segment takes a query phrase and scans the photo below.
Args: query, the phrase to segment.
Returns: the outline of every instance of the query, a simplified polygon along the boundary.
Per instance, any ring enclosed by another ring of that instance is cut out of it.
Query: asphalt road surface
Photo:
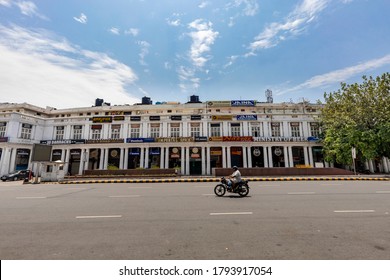
[[[390,259],[390,181],[369,182],[363,181],[299,181],[295,182],[250,182],[250,196],[242,198],[236,195],[216,197],[213,192],[214,183],[112,184],[95,184],[71,185],[49,184],[24,185],[20,182],[0,182],[0,259],[6,260],[21,259],[41,259],[122,260],[167,259],[171,260],[246,259],[300,260],[313,259],[331,260],[350,259]]]

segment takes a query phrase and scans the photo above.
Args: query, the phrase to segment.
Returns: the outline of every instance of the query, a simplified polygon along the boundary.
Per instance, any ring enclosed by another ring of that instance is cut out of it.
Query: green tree
[[[390,157],[390,73],[385,73],[375,78],[363,76],[363,82],[360,84],[351,84],[341,83],[341,89],[335,92],[324,94],[325,103],[320,118],[324,130],[323,135],[324,154],[327,161],[335,161],[342,164],[352,164],[351,148],[355,147],[362,159],[371,159],[384,156]]]

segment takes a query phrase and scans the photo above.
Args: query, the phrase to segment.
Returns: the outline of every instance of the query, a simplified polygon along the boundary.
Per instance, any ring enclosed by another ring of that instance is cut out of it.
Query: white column
[[[289,155],[289,165],[290,167],[294,167],[293,157],[292,146],[290,146],[288,147]]]
[[[312,147],[310,146],[308,147],[309,157],[309,164],[312,166],[310,167],[315,167],[313,156]]]
[[[0,175],[9,173],[10,172],[9,168],[10,164],[10,157],[12,148],[3,148],[2,153],[1,163],[0,168]]]
[[[190,175],[190,162],[189,147],[186,147],[185,150],[186,151],[185,155],[186,161],[185,159],[185,164],[186,168],[185,173],[186,175]]]
[[[104,161],[105,153],[105,149],[101,148],[100,149],[100,156],[99,169],[102,170],[104,169]]]
[[[124,151],[124,158],[123,169],[128,169],[128,162],[129,148],[125,148]]]
[[[66,149],[64,150],[63,151],[65,155],[64,158],[64,163],[65,161],[64,167],[65,175],[67,175],[69,167],[70,150],[71,149]]]
[[[185,157],[185,147],[182,146],[180,151],[181,153],[181,160],[180,173],[183,175],[187,173],[185,173],[186,171],[186,166],[185,162],[186,164]]]
[[[245,146],[243,146],[243,167],[246,168],[248,167],[247,156],[247,147]]]
[[[211,175],[211,161],[210,148],[209,146],[206,148],[207,152],[207,173],[205,174],[210,175]]]
[[[140,168],[145,168],[145,149],[146,148],[142,147],[140,149]]]
[[[371,173],[374,173],[374,166],[373,161],[371,158],[369,161],[369,169]]]
[[[165,163],[164,168],[169,168],[169,155],[170,157],[169,152],[169,147],[166,147],[165,150]],[[162,166],[161,168],[163,168]]]
[[[85,162],[85,149],[81,149],[80,160],[78,175],[82,175],[83,173],[83,169]]]
[[[227,163],[227,167],[229,168],[233,167],[231,165],[231,148],[229,145],[226,149]]]
[[[268,157],[269,167],[273,167],[272,151],[272,146],[269,146],[268,149]]]
[[[268,158],[268,147],[264,146],[263,147],[263,155],[264,163],[264,167],[269,167]]]
[[[166,148],[165,147],[161,147],[160,150],[160,169],[168,168],[168,165],[165,165],[165,153],[166,155],[165,150]]]
[[[309,165],[308,154],[307,148],[309,148],[305,146],[303,147],[304,153],[304,159],[305,165]]]
[[[222,148],[222,156],[223,166],[221,167],[226,168],[227,168],[227,159],[226,152],[226,148],[224,145]]]
[[[206,175],[206,149],[205,147],[201,147],[201,154],[202,170],[202,175]]]
[[[10,158],[10,166],[9,171],[11,171],[11,172],[15,170],[16,166],[15,167],[16,163],[17,149],[18,148],[13,148],[11,149]]]
[[[123,169],[124,155],[124,148],[120,148],[120,156],[119,169]]]
[[[145,149],[144,164],[144,168],[149,168],[149,147],[146,147]]]
[[[89,162],[89,149],[85,149],[85,159],[84,170],[88,170]]]
[[[108,168],[108,162],[109,152],[109,148],[105,148],[104,164],[103,167],[104,165],[104,170],[107,170]]]
[[[382,160],[384,173],[389,173],[389,168],[388,164],[387,159],[386,157],[382,157]]]
[[[289,163],[288,150],[286,146],[284,146],[283,149],[284,157],[285,167],[289,167]]]
[[[248,153],[247,152],[248,158],[247,157],[248,161],[248,167],[251,168],[253,167],[252,160],[252,149],[251,147],[247,147]]]

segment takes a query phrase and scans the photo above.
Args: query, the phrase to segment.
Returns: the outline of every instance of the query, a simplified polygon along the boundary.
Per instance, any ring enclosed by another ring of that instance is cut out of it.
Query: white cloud
[[[149,53],[150,44],[148,42],[144,41],[139,41],[136,43],[140,46],[141,50],[139,54],[140,60],[140,64],[145,66],[148,64],[145,62],[145,58]]]
[[[219,33],[215,31],[213,31],[211,22],[207,22],[202,19],[197,19],[189,24],[189,28],[196,30],[189,33],[190,38],[191,36],[192,41],[191,50],[190,48],[189,56],[194,66],[201,68],[204,66],[209,59],[209,57],[203,56],[210,51],[210,47],[216,39]]]
[[[0,5],[8,7],[10,7],[12,3],[11,4],[11,0],[0,0]]]
[[[17,6],[22,14],[23,14],[30,17],[36,16],[44,20],[48,20],[48,18],[39,12],[37,7],[34,2],[28,1],[20,1],[4,0],[0,0],[0,5],[7,7],[11,7],[13,5]]]
[[[86,24],[88,19],[87,20],[87,16],[83,13],[80,13],[82,14],[78,17],[73,17],[73,19],[83,24]]]
[[[167,19],[167,21],[168,25],[173,26],[180,26],[181,22],[180,19],[177,19],[173,20]]]
[[[254,55],[257,50],[262,49],[270,48],[278,45],[280,41],[284,40],[287,38],[296,36],[302,33],[308,26],[318,15],[319,13],[327,7],[329,0],[302,0],[304,1],[293,10],[286,18],[283,22],[275,22],[268,25],[254,40],[249,47],[250,52],[246,55]]]
[[[47,17],[46,17],[38,12],[38,9],[34,2],[28,1],[18,1],[14,3],[16,4],[14,5],[18,6],[22,14],[32,17],[35,16],[39,17],[39,18],[47,20]]]
[[[284,90],[282,90],[277,94],[280,95],[290,92],[298,91],[304,89],[308,89],[325,87],[336,83],[345,82],[349,79],[357,76],[362,75],[369,71],[388,65],[390,65],[390,54],[381,58],[368,61],[359,64],[320,75],[315,76],[311,78],[303,83],[291,88]]]
[[[227,9],[236,8],[241,8],[242,10],[241,14],[245,15],[246,16],[253,16],[257,14],[259,9],[259,5],[257,0],[235,0],[233,1],[228,3],[226,6]]]
[[[96,98],[103,98],[108,102],[115,104],[135,103],[140,101],[128,94],[125,89],[136,81],[137,77],[131,68],[111,58],[103,53],[88,51],[70,43],[66,39],[58,37],[44,30],[33,30],[15,26],[7,27],[0,25],[0,72],[0,102],[12,102],[21,103],[25,102],[44,107],[49,106],[60,108],[91,106]]]
[[[121,34],[120,33],[120,30],[118,28],[114,27],[113,27],[109,30],[112,34],[117,35]]]
[[[197,6],[201,9],[205,8],[210,5],[210,2],[208,1],[204,1],[202,2]]]
[[[139,32],[139,29],[135,28],[131,28],[127,30],[126,29],[125,34],[134,36],[134,37],[138,36]]]

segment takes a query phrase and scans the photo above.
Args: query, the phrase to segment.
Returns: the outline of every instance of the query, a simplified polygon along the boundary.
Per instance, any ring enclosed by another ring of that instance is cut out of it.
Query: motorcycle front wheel
[[[247,196],[249,193],[249,186],[246,184],[245,184],[241,186],[241,190],[238,192],[241,197]]]
[[[223,184],[219,184],[214,188],[214,192],[217,196],[221,197],[222,196],[226,193],[226,188]]]

